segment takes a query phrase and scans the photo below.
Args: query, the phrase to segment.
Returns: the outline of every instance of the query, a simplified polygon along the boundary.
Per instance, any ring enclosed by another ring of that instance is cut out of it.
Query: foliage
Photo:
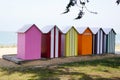
[[[89,3],[89,0],[70,0],[66,7],[66,11],[62,13],[64,14],[70,12],[70,8],[73,6],[77,5],[80,10],[77,17],[74,19],[81,19],[83,16],[85,12],[84,11],[85,8],[88,12],[92,13],[97,14],[97,12],[94,12],[87,9],[86,4]],[[119,6],[120,0],[117,0],[116,2]]]

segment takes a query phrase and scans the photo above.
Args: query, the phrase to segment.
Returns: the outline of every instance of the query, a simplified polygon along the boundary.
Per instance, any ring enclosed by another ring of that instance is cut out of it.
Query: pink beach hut
[[[29,60],[40,59],[41,57],[41,39],[42,33],[38,27],[34,24],[29,24],[31,25],[26,25],[22,28],[19,30],[18,31],[18,37],[17,52],[17,58],[19,58],[25,60]]]

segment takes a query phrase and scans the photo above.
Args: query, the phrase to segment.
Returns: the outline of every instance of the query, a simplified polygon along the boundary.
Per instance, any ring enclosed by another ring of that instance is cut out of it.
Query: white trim
[[[102,54],[102,49],[103,45],[102,47],[103,43],[103,32],[101,30],[100,37],[100,54]]]
[[[108,33],[108,47],[107,45],[108,49],[108,53],[110,53],[110,35]]]
[[[52,29],[51,32],[51,49],[50,58],[54,58],[54,29]]]
[[[59,32],[57,28],[56,29],[55,41],[55,57],[58,57],[58,48],[59,42],[58,44],[59,40]]]

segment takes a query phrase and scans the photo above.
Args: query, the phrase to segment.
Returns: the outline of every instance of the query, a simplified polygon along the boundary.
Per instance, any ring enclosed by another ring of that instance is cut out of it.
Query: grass
[[[47,67],[43,68],[37,67],[21,67],[5,68],[0,68],[0,80],[120,80],[120,57],[112,57],[114,58],[101,59],[97,60],[85,61],[69,63],[60,65]]]

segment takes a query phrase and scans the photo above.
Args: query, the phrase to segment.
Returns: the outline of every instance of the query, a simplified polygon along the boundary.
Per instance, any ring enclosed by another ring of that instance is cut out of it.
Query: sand
[[[10,47],[8,48],[0,48],[0,58],[2,58],[2,55],[11,54],[17,54],[17,48],[15,47]]]
[[[11,47],[7,48],[0,48],[0,58],[2,58],[2,55],[11,54],[17,54],[17,47]],[[115,49],[116,53],[120,53],[120,45],[116,45]]]
[[[119,51],[120,53],[120,45],[116,45],[115,50],[115,51]]]

